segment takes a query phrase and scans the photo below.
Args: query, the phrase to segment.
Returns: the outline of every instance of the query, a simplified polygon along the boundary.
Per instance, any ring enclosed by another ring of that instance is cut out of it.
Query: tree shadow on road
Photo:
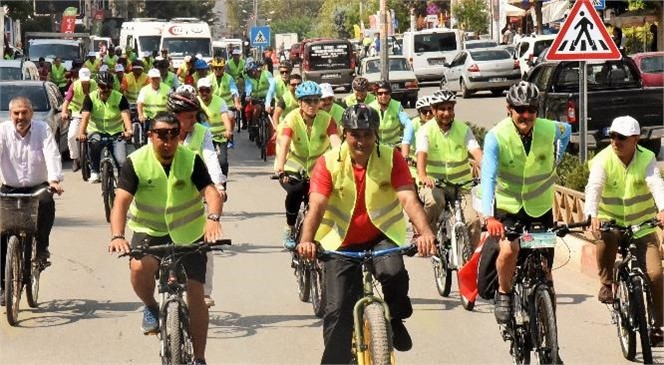
[[[214,257],[231,257],[235,256],[239,254],[270,254],[286,252],[284,248],[280,246],[274,246],[260,245],[249,243],[234,243],[230,246],[224,247],[223,252],[214,251]]]
[[[222,339],[248,337],[257,334],[259,330],[263,329],[278,328],[295,328],[318,327],[322,327],[322,320],[316,317],[312,314],[308,315],[290,315],[286,314],[272,315],[265,315],[243,316],[238,313],[221,311],[210,311],[210,316],[208,338],[212,339],[217,338]]]
[[[582,294],[566,294],[556,293],[556,302],[558,305],[579,304],[585,301],[589,298],[593,297],[592,295]]]
[[[229,210],[231,211],[224,211],[222,219],[222,223],[231,221],[240,220],[244,220],[262,217],[282,216],[285,215],[285,211],[269,212],[260,212],[252,211],[254,212],[242,211],[235,211]]]
[[[33,309],[26,306],[19,311],[19,317],[18,326],[28,328],[51,327],[65,325],[88,319],[125,317],[129,313],[136,311],[144,305],[139,302],[114,302],[108,301],[100,302],[95,300],[85,299],[61,299],[40,303],[38,307]]]

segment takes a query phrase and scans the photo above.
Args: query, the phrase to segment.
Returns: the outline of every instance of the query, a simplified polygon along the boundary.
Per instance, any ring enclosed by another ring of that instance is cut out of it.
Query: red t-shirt
[[[355,207],[347,233],[341,246],[345,247],[356,244],[361,244],[369,242],[377,238],[382,233],[379,229],[373,225],[367,212],[365,197],[366,183],[365,178],[367,169],[353,165],[353,170],[355,181],[357,194]],[[324,157],[320,157],[312,172],[310,182],[310,192],[316,192],[330,198],[333,187],[332,177],[326,166]],[[398,151],[394,150],[393,155],[393,167],[391,177],[391,181],[392,187],[396,190],[405,186],[412,186],[414,183],[408,166],[405,160]]]
[[[335,134],[338,134],[338,132],[336,124],[332,118],[326,132],[328,136]],[[282,134],[289,137],[289,138],[293,138],[293,131],[292,129],[289,125],[285,124],[282,130]]]

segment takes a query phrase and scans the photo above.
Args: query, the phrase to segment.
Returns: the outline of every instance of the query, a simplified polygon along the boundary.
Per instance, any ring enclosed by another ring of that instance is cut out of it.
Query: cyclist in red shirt
[[[312,173],[310,183],[309,210],[304,222],[302,236],[297,247],[298,253],[305,258],[314,259],[318,248],[314,241],[318,241],[327,250],[364,251],[370,249],[384,249],[406,243],[406,222],[403,215],[404,209],[421,235],[416,239],[418,252],[423,255],[429,255],[435,252],[435,237],[428,224],[422,207],[418,200],[408,165],[399,152],[378,142],[379,117],[377,112],[364,104],[356,104],[345,111],[342,118],[344,143],[323,155],[318,161]],[[353,304],[362,293],[360,267],[341,259],[332,258],[324,263],[324,276],[327,306],[323,324],[325,349],[321,360],[323,364],[344,364],[350,363],[353,320]],[[374,262],[375,276],[381,283],[385,300],[388,304],[392,320],[393,346],[400,351],[408,351],[412,346],[412,341],[402,320],[412,315],[412,305],[408,296],[409,278],[401,255],[384,256]]]

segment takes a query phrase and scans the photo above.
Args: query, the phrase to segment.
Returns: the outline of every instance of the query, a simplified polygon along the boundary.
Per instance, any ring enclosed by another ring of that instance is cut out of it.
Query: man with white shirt
[[[664,182],[657,167],[654,153],[638,145],[640,130],[639,122],[627,115],[614,119],[609,130],[611,145],[602,150],[590,162],[590,173],[585,192],[585,214],[591,216],[590,230],[602,238],[596,242],[598,272],[601,285],[598,297],[598,301],[609,304],[613,303],[612,284],[613,269],[621,235],[614,231],[600,233],[600,221],[614,220],[621,226],[637,225],[655,217],[664,225]],[[654,228],[644,228],[634,234],[637,252],[636,256],[640,266],[650,279],[654,308],[654,327],[650,333],[652,346],[662,346],[664,339],[662,329],[664,313],[664,283],[658,239]]]
[[[0,171],[3,177],[3,183],[0,188],[0,192],[7,193],[32,193],[48,185],[56,193],[61,194],[63,190],[60,184],[63,178],[61,158],[58,147],[49,126],[44,121],[32,121],[33,109],[31,102],[25,97],[16,97],[9,102],[10,120],[0,124]],[[55,204],[51,194],[46,193],[39,196],[39,203],[36,235],[38,256],[47,260],[50,256],[48,248],[49,244],[49,236],[54,222],[55,210]],[[0,260],[0,272],[4,273],[4,260]]]

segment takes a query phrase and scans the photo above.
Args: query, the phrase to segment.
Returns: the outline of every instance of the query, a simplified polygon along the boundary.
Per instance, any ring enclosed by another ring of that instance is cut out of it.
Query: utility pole
[[[381,72],[381,80],[389,80],[389,70],[388,51],[387,34],[388,30],[387,15],[386,4],[386,0],[380,0],[380,50]]]

